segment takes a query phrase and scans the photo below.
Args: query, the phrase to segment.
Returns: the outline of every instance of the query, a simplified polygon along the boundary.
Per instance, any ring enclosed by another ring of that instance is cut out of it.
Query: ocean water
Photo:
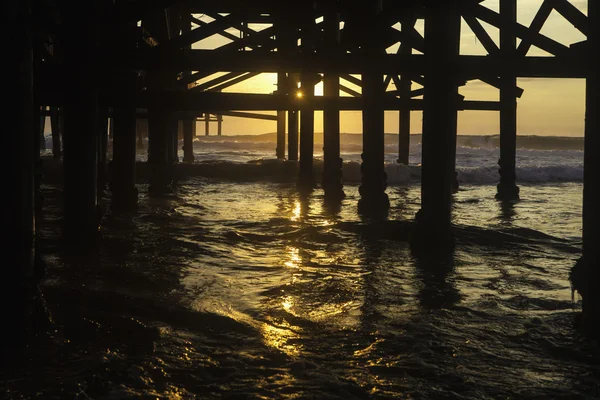
[[[573,326],[581,305],[569,286],[568,272],[580,255],[583,152],[575,148],[544,149],[532,144],[519,150],[518,174],[522,200],[507,204],[494,201],[498,148],[487,138],[472,138],[459,145],[457,160],[461,190],[454,196],[455,248],[447,251],[413,251],[408,241],[419,206],[420,144],[411,147],[411,167],[397,166],[393,143],[386,150],[391,209],[387,220],[367,220],[357,214],[360,148],[350,142],[343,146],[345,198],[337,208],[326,205],[319,187],[310,195],[299,195],[292,180],[270,179],[271,175],[215,177],[207,167],[201,175],[179,180],[172,195],[162,198],[148,197],[146,183],[140,183],[139,211],[129,215],[105,215],[97,254],[92,260],[74,261],[62,254],[56,243],[60,214],[60,187],[52,182],[44,184],[46,217],[39,234],[48,271],[40,289],[44,295],[44,335],[31,343],[29,356],[3,381],[6,398],[37,398],[118,399],[126,398],[353,399],[388,398],[435,399],[592,398],[599,396],[600,372],[597,348]],[[274,142],[235,140],[222,137],[195,142],[196,162],[222,169],[265,165],[260,171],[278,169],[287,164],[273,160]]]

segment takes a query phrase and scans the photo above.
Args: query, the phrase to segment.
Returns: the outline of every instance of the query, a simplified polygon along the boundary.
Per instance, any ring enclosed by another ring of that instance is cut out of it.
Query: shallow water
[[[105,219],[97,255],[90,262],[65,258],[57,245],[60,189],[45,185],[47,215],[40,234],[48,272],[41,288],[45,298],[40,332],[5,377],[3,393],[6,398],[66,398],[89,399],[154,398],[470,398],[590,398],[599,394],[600,373],[595,348],[574,329],[572,320],[581,311],[577,299],[573,301],[567,273],[580,254],[581,186],[580,182],[522,186],[522,200],[510,206],[493,201],[494,185],[463,186],[454,203],[456,246],[453,251],[412,252],[407,240],[419,202],[418,185],[388,187],[392,208],[386,221],[363,220],[357,213],[358,186],[346,185],[346,197],[338,208],[325,207],[321,190],[302,198],[291,183],[250,182],[245,183],[193,178],[180,182],[173,195],[163,199],[149,198],[142,184],[138,213]]]

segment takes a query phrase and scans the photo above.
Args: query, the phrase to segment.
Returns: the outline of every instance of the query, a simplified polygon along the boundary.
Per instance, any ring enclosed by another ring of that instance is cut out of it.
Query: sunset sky
[[[518,85],[526,91],[519,101],[518,124],[519,134],[526,135],[583,136],[584,116],[585,84],[584,80],[566,79],[519,79]],[[499,118],[497,112],[465,111],[459,113],[459,134],[497,134],[499,129]],[[543,28],[542,33],[566,45],[584,40],[586,37],[554,10]],[[227,135],[236,134],[258,134],[276,131],[275,122],[225,117],[222,132]],[[272,74],[263,74],[225,90],[231,92],[270,93],[276,89],[276,76]],[[469,100],[498,100],[498,90],[480,82],[472,82],[459,90]],[[467,25],[463,22],[461,54],[487,54]],[[518,21],[528,27],[543,0],[518,0]],[[361,112],[342,112],[341,129],[343,133],[362,133]],[[194,45],[197,49],[209,49],[226,44],[229,40],[216,35]],[[398,133],[398,112],[386,112],[386,133]],[[411,127],[412,133],[421,133],[421,112],[413,112]],[[315,132],[322,132],[322,113],[316,112]],[[586,14],[587,0],[569,0]],[[498,43],[498,30],[482,22],[494,40]],[[486,0],[483,5],[497,11],[499,0]],[[548,54],[532,46],[529,55],[546,55]],[[316,95],[322,94],[322,83],[316,87]],[[416,28],[423,33],[423,21],[419,21]],[[205,22],[213,21],[210,17],[197,15]],[[198,134],[204,134],[203,124],[198,124]],[[231,28],[229,32],[235,35],[240,33],[236,30]],[[345,82],[347,86],[359,91],[359,88]],[[396,52],[397,46],[389,48],[388,52]],[[258,30],[267,26],[250,26]],[[211,132],[216,132],[216,126],[211,128]]]

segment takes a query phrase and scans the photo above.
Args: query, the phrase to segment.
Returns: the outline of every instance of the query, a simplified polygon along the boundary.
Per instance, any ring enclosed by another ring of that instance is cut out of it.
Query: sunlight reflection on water
[[[115,247],[128,243],[132,250],[106,262],[110,274],[76,272],[77,287],[110,289],[111,296],[91,298],[90,303],[111,302],[115,314],[130,322],[133,315],[160,332],[148,351],[121,358],[121,363],[141,371],[140,377],[123,392],[133,398],[156,393],[164,397],[202,392],[201,398],[215,398],[226,392],[249,398],[280,398],[282,393],[291,398],[439,398],[441,394],[460,393],[468,399],[567,395],[579,391],[580,378],[589,367],[583,356],[574,349],[578,341],[570,322],[578,304],[571,302],[568,272],[579,253],[580,205],[581,184],[522,187],[523,200],[507,207],[493,200],[494,186],[466,186],[456,195],[453,209],[457,244],[453,251],[413,251],[401,234],[412,225],[395,222],[412,220],[419,207],[419,187],[389,187],[391,206],[389,221],[364,220],[357,214],[358,186],[348,184],[339,210],[326,208],[321,190],[302,198],[291,184],[211,182],[191,179],[180,183],[175,196],[168,200],[150,200],[142,190],[139,212],[124,229],[107,224],[103,233]],[[130,287],[139,283],[138,292]]]

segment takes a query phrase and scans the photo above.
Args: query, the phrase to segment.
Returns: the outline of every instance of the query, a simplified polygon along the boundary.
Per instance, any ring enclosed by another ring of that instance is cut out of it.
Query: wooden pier
[[[473,0],[308,0],[289,2],[270,0],[179,1],[175,0],[94,0],[78,2],[61,1],[7,0],[1,16],[8,78],[4,92],[7,130],[15,133],[5,136],[6,201],[12,211],[3,225],[3,237],[10,238],[6,282],[28,282],[33,279],[35,171],[40,145],[40,115],[51,114],[54,157],[64,160],[65,236],[77,249],[93,245],[99,224],[98,199],[106,154],[106,115],[111,115],[114,131],[113,173],[108,177],[115,212],[134,211],[137,201],[135,182],[136,118],[148,118],[150,192],[159,196],[169,191],[177,156],[179,120],[185,147],[183,162],[194,162],[192,147],[196,118],[204,118],[206,135],[214,118],[220,133],[223,115],[276,120],[278,158],[299,162],[299,187],[310,190],[321,183],[327,198],[343,198],[340,151],[340,110],[363,111],[363,155],[360,211],[368,215],[383,215],[389,206],[384,167],[384,110],[398,111],[400,118],[398,163],[408,164],[411,110],[423,110],[422,208],[417,219],[422,233],[435,243],[450,240],[452,192],[455,187],[457,116],[461,110],[499,111],[501,142],[497,199],[514,202],[520,197],[516,174],[517,100],[523,92],[516,84],[519,77],[576,78],[587,79],[583,215],[583,253],[574,285],[584,295],[584,313],[593,320],[600,319],[600,292],[589,288],[600,284],[600,138],[599,69],[596,52],[600,50],[600,4],[590,0],[587,15],[566,0],[544,0],[530,26],[517,23],[517,0],[501,0],[498,13]],[[587,38],[568,47],[540,33],[551,12],[559,13]],[[314,114],[318,109],[324,111],[324,181],[313,181]],[[271,94],[235,93],[231,88],[262,73],[277,73],[277,89]],[[470,81],[481,81],[499,90],[499,101],[479,101],[461,97],[458,89]],[[488,54],[467,56],[460,53],[460,36],[463,19]],[[216,34],[228,40],[227,45],[199,51],[193,45]],[[481,24],[485,23],[499,29],[500,41],[496,44]],[[528,55],[532,45],[550,54],[546,57]],[[315,96],[315,84],[324,82],[324,96]],[[424,20],[424,35],[415,30],[415,22]],[[252,26],[258,23],[268,26],[260,31]],[[278,112],[270,117],[255,111]],[[200,19],[199,15],[211,17],[211,22]],[[424,86],[413,91],[413,84]]]

